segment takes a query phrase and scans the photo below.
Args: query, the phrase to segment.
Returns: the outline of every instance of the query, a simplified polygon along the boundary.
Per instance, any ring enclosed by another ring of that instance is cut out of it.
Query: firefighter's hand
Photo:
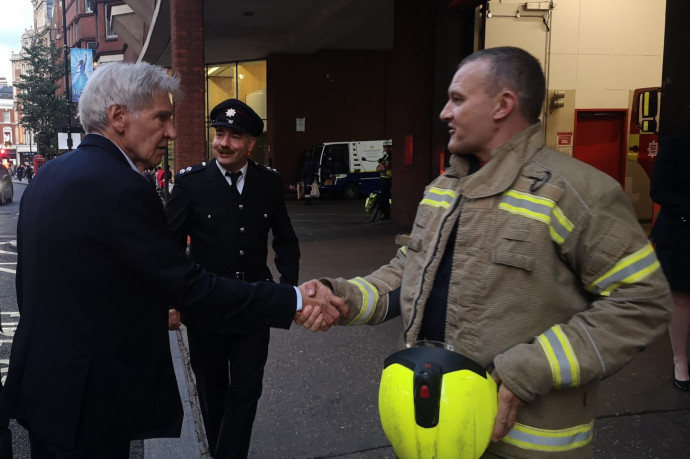
[[[317,280],[311,280],[298,287],[302,296],[303,306],[302,311],[296,313],[295,318],[295,322],[314,332],[319,330],[323,331],[327,330],[333,325],[338,323],[340,318],[347,315],[348,309],[343,299],[334,295],[332,291],[326,286]]]
[[[501,384],[501,379],[494,370],[492,376],[499,386],[498,395],[498,408],[493,430],[492,435],[492,441],[497,442],[502,438],[506,436],[513,427],[515,423],[518,411],[525,403],[519,398],[509,389],[505,385]]]
[[[168,324],[168,329],[171,330],[179,330],[181,325],[181,317],[179,312],[175,309],[169,309]]]

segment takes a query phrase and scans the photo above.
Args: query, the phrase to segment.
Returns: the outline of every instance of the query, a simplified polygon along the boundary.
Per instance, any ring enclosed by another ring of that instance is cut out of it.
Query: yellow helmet
[[[379,410],[383,428],[399,459],[420,459],[479,458],[489,445],[497,409],[497,384],[481,365],[462,355],[440,347],[411,347],[392,354],[385,360],[379,394]]]

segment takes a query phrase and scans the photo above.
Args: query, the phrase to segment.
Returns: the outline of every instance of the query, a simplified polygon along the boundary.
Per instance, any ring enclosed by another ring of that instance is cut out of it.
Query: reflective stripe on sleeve
[[[502,441],[526,450],[549,452],[560,452],[572,450],[583,446],[587,444],[592,440],[593,434],[593,420],[590,423],[569,428],[556,430],[550,430],[532,427],[516,423],[513,428]]]
[[[362,325],[368,323],[374,313],[379,297],[377,289],[370,283],[361,277],[357,277],[347,281],[358,287],[362,295],[362,303],[360,312],[358,314],[348,325]]]
[[[503,210],[516,215],[520,215],[546,224],[549,228],[549,230],[552,240],[558,244],[562,244],[570,233],[574,230],[574,225],[565,215],[553,200],[546,198],[514,190],[508,190],[503,196],[499,205],[499,209]]]
[[[408,248],[406,247],[408,246],[402,246],[400,250],[401,250],[401,252],[405,255],[407,255]]]
[[[559,325],[555,325],[545,332],[536,338],[545,353],[552,372],[553,384],[554,388],[577,387],[580,383],[580,369],[579,364],[571,345],[567,337]]]
[[[660,265],[652,246],[648,243],[643,248],[624,258],[614,265],[609,271],[587,286],[587,291],[604,296],[608,296],[617,288],[623,284],[632,284],[641,281],[658,269]]]
[[[434,207],[449,208],[455,199],[456,195],[454,191],[449,189],[445,189],[434,187],[430,187],[427,191],[424,196],[424,197],[420,203],[420,205],[424,205]]]

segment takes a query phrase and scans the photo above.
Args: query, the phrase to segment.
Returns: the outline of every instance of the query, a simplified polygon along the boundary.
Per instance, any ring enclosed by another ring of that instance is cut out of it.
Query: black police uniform
[[[280,273],[280,283],[297,284],[300,252],[297,238],[291,224],[284,201],[281,179],[277,173],[249,160],[241,196],[228,182],[213,159],[207,164],[193,167],[177,175],[166,211],[170,228],[182,245],[190,235],[190,254],[193,260],[218,275],[250,281],[272,281],[272,275],[266,264],[268,232],[272,231],[276,267]],[[187,314],[181,317],[188,330],[191,362],[195,375],[210,451],[216,458],[239,458],[247,456],[253,422],[262,388],[262,379],[268,351],[270,333],[267,325],[251,329],[233,330],[212,320]],[[213,125],[231,126],[255,136],[263,131],[263,123],[250,108],[237,100],[222,102],[210,113]],[[228,363],[230,372],[230,384],[228,380]],[[261,125],[257,128],[256,117]]]

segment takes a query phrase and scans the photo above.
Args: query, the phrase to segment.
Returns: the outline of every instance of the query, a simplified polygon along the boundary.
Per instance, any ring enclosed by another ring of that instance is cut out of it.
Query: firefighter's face
[[[251,152],[255,144],[256,138],[245,132],[225,127],[217,126],[213,140],[213,146],[214,156],[220,165],[227,170],[231,172],[235,172],[241,169],[247,163],[249,156],[249,152]]]
[[[492,141],[498,129],[494,122],[494,116],[497,106],[497,100],[487,93],[485,82],[489,76],[489,64],[484,60],[480,59],[465,64],[456,72],[448,89],[448,101],[440,114],[440,120],[448,124],[450,138],[447,149],[452,153],[462,155],[475,154],[481,161],[490,158]]]

